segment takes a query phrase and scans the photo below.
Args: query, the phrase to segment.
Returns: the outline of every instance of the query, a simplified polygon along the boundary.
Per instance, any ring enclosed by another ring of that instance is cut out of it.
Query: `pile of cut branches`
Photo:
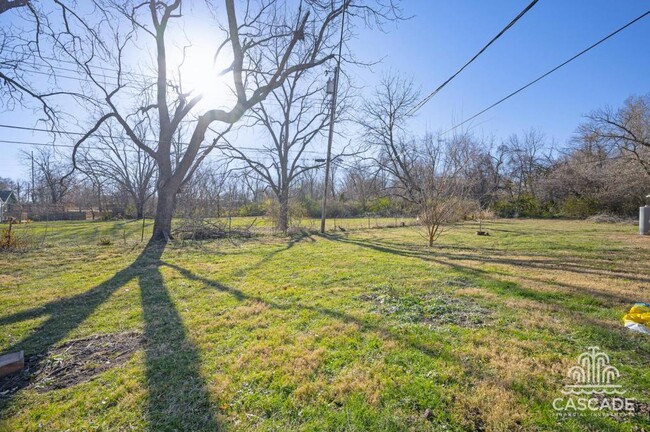
[[[252,237],[251,228],[255,221],[245,228],[228,228],[225,224],[201,219],[192,219],[190,220],[184,220],[181,225],[177,226],[173,231],[174,238],[181,240],[208,240],[228,238],[248,238]]]

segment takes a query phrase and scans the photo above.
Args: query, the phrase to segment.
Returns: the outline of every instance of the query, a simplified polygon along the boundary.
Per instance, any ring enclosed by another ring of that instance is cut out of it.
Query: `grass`
[[[148,239],[151,235],[153,227],[153,220],[146,219],[143,226],[142,221],[124,220],[105,222],[73,221],[58,221],[17,225],[13,226],[14,233],[32,243],[40,244],[45,243],[52,245],[87,245],[91,243],[103,244],[107,240],[125,246],[139,243],[141,238]],[[394,217],[372,217],[368,218],[349,218],[327,219],[326,230],[341,232],[340,227],[346,230],[373,229],[399,225],[403,224],[412,225],[416,222],[413,218]],[[254,232],[260,234],[278,234],[273,227],[273,222],[265,217],[235,217],[217,219],[224,227],[239,228],[250,228]],[[320,219],[303,219],[296,222],[291,231],[298,231],[303,230],[312,231],[320,230]],[[181,220],[174,220],[175,225],[181,224]]]
[[[468,223],[447,232],[431,250],[414,228],[350,230],[285,238],[267,233],[248,240],[190,243],[146,250],[139,242],[138,222],[50,222],[43,247],[25,253],[0,255],[0,351],[24,350],[27,356],[48,352],[73,339],[135,332],[144,336],[143,345],[126,361],[72,386],[40,392],[30,386],[0,400],[0,430],[352,430],[648,430],[650,422],[647,414],[624,418],[594,417],[557,418],[551,402],[561,395],[567,370],[588,346],[600,346],[619,370],[627,397],[650,403],[650,339],[622,328],[621,317],[634,301],[650,301],[649,239],[637,235],[635,226],[571,221],[510,220],[487,223],[491,237],[475,236],[476,226]],[[44,230],[43,225],[33,224],[25,229]],[[111,238],[110,244],[99,245],[102,238]]]

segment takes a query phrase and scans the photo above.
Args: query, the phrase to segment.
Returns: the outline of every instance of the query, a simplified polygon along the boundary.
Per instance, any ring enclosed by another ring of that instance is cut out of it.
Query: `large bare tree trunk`
[[[171,239],[171,227],[173,214],[175,209],[177,188],[173,188],[168,186],[165,186],[158,189],[158,199],[154,223],[153,233],[151,240],[154,241],[167,241]]]
[[[278,227],[281,231],[285,233],[288,231],[289,219],[289,202],[288,191],[282,191],[279,197],[280,211],[278,223]]]

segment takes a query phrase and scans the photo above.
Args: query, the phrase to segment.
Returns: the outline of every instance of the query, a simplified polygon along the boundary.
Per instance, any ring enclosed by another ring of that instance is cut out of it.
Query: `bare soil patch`
[[[42,392],[69,387],[79,383],[89,381],[102,372],[124,363],[139,349],[143,346],[144,339],[140,333],[129,332],[118,334],[98,335],[81,339],[71,340],[42,353],[26,357],[23,371],[0,379],[0,397],[7,397],[26,387],[34,388],[37,392]]]

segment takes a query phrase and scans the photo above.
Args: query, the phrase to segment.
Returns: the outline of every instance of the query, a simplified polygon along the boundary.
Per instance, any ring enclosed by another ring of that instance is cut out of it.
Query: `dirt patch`
[[[66,342],[43,353],[27,357],[25,361],[25,367],[21,373],[0,378],[0,397],[11,396],[22,388],[29,387],[41,392],[69,387],[79,383],[89,381],[102,372],[125,362],[139,349],[143,346],[144,339],[141,334],[131,332],[118,334],[100,335]]]
[[[633,410],[634,414],[643,418],[650,418],[650,404],[645,402],[635,400],[633,403],[634,408]]]
[[[420,323],[435,326],[450,324],[471,328],[484,326],[491,312],[471,299],[467,298],[459,298],[446,293],[415,293],[403,292],[387,287],[377,287],[373,292],[360,295],[359,299],[365,301],[372,302],[374,306],[373,311],[383,315],[392,316],[402,323]]]

